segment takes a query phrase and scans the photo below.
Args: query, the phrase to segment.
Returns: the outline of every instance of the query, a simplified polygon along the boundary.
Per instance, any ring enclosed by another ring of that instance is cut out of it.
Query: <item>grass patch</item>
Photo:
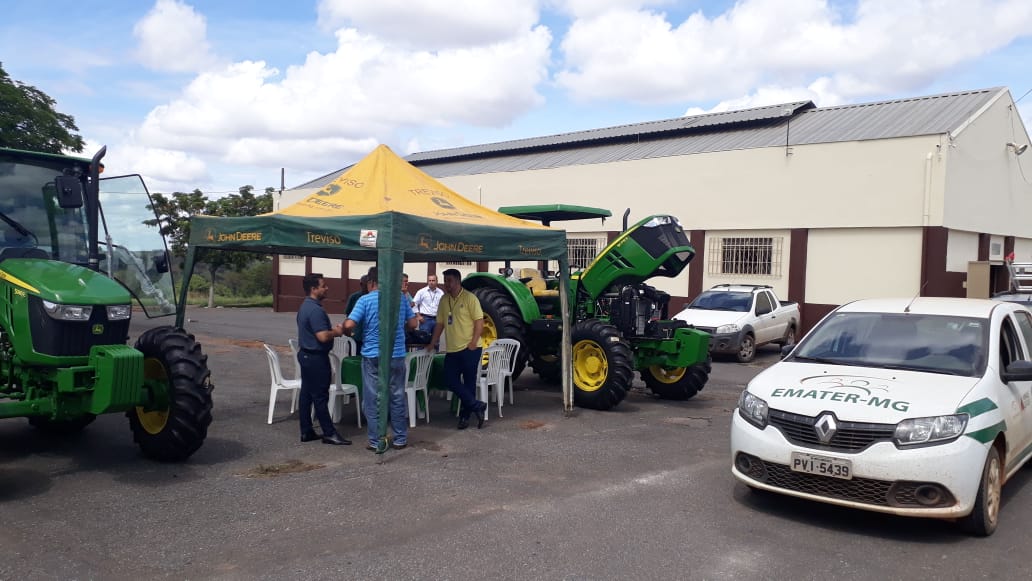
[[[218,307],[233,307],[237,308],[254,307],[266,307],[271,308],[273,305],[273,295],[244,296],[225,296],[217,294],[214,298],[214,305]],[[208,294],[189,293],[187,300],[187,304],[191,306],[197,306],[206,307],[208,304]]]

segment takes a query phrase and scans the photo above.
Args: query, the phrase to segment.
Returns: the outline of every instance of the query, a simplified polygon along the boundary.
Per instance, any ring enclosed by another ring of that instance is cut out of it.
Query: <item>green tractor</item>
[[[574,400],[579,407],[606,410],[618,405],[627,395],[637,369],[647,387],[660,398],[685,401],[703,388],[710,374],[709,334],[689,327],[684,321],[668,320],[668,294],[644,283],[655,276],[677,277],[696,254],[677,219],[666,215],[651,216],[628,228],[625,213],[622,233],[582,271],[571,273],[569,291]],[[562,319],[558,277],[545,277],[536,269],[523,269],[517,274],[507,265],[502,274],[474,273],[466,277],[462,285],[478,296],[485,314],[484,343],[500,338],[520,340],[521,346],[514,376],[528,365],[545,381],[558,382],[561,370]],[[554,221],[611,216],[608,210],[575,206],[550,205],[500,208],[502,213],[547,224]]]
[[[206,357],[192,335],[171,326],[157,326],[141,334],[133,347],[128,347],[130,320],[136,310],[150,318],[177,314],[167,248],[154,219],[149,195],[139,175],[99,179],[105,147],[91,159],[0,148],[0,418],[24,417],[37,429],[65,436],[79,432],[100,414],[120,412],[127,414],[133,438],[146,456],[163,461],[183,461],[202,446],[211,420],[212,390]]]

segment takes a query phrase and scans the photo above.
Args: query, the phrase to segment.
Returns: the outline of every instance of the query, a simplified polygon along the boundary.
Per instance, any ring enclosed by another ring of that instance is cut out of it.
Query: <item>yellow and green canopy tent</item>
[[[379,268],[379,287],[384,296],[398,296],[404,261],[559,260],[561,273],[568,273],[566,232],[502,214],[468,200],[404,160],[382,144],[330,184],[290,206],[271,213],[248,217],[194,216],[192,224],[180,300],[184,301],[199,249],[217,249],[369,261],[376,261]],[[394,337],[392,321],[397,321],[399,301],[380,301],[380,378],[387,378]],[[567,409],[572,408],[572,388],[564,378],[564,401],[570,399]],[[565,275],[562,282],[563,311],[568,309]],[[386,397],[381,397],[382,417],[386,417]],[[183,326],[183,310],[179,313],[177,326]],[[386,393],[386,384],[381,380],[381,393]],[[382,432],[387,422],[381,422]]]

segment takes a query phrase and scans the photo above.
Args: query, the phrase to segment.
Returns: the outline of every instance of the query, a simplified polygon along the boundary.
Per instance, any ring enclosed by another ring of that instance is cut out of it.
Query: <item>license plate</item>
[[[794,471],[848,480],[852,478],[851,461],[823,456],[794,452],[791,455],[791,469]]]

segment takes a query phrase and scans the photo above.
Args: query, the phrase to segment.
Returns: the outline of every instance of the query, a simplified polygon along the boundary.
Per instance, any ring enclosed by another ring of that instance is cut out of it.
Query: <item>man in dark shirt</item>
[[[349,295],[346,303],[345,312],[345,316],[349,315],[360,297],[368,293],[368,276],[363,274],[360,278],[360,289]]]
[[[297,314],[298,338],[299,350],[297,355],[301,378],[301,386],[299,402],[299,415],[302,443],[321,439],[324,444],[350,445],[351,441],[342,437],[336,432],[328,408],[329,387],[332,373],[329,357],[334,338],[343,336],[343,324],[331,327],[329,318],[321,303],[329,290],[321,273],[311,273],[302,278],[303,289],[307,296]],[[314,430],[312,423],[312,405],[322,430],[321,438]]]

